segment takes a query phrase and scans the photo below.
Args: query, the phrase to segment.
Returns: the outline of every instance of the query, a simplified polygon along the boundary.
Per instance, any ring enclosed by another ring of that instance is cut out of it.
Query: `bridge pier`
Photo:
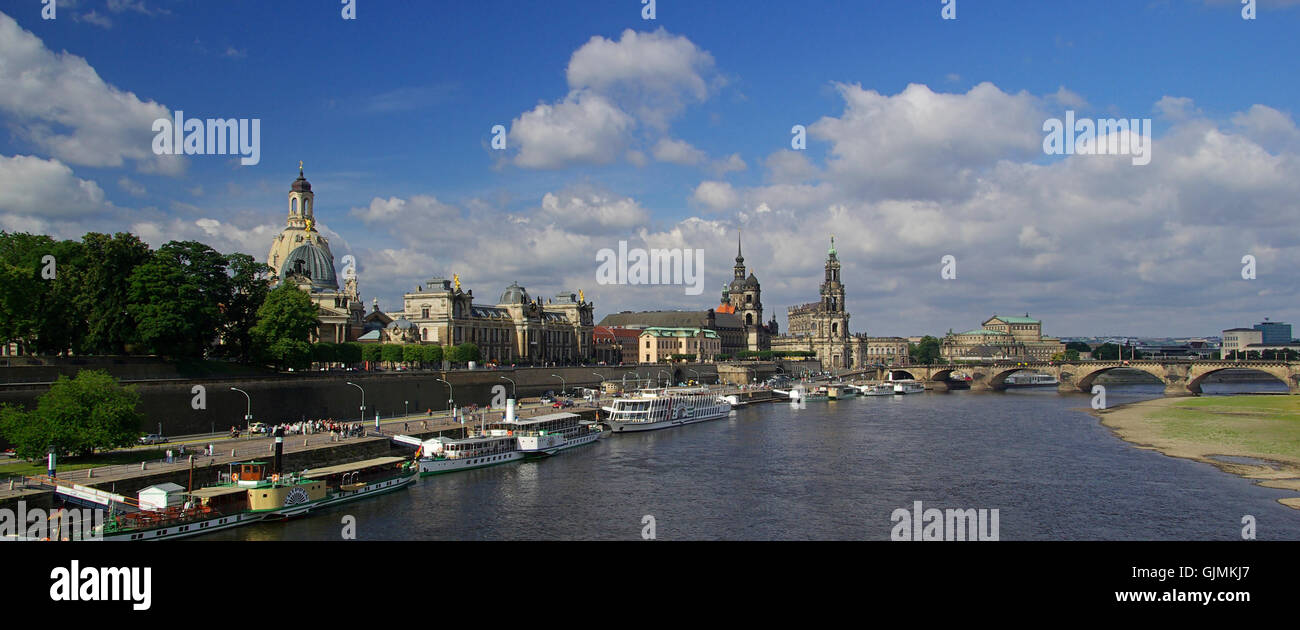
[[[1199,395],[1200,391],[1192,392],[1186,382],[1178,381],[1176,382],[1166,382],[1164,392],[1164,396],[1168,397],[1187,396],[1194,396]]]

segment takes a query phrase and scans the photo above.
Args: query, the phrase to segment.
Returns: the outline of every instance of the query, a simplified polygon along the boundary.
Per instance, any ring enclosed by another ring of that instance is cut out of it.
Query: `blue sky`
[[[339,2],[60,0],[56,20],[42,20],[40,0],[4,0],[0,10],[18,29],[0,29],[11,98],[0,97],[0,191],[0,226],[76,238],[87,230],[138,232],[153,244],[188,237],[262,257],[283,221],[287,188],[301,159],[317,195],[317,215],[336,252],[357,256],[363,296],[396,308],[402,291],[432,276],[458,273],[485,303],[516,279],[541,296],[584,288],[600,315],[627,308],[707,308],[730,273],[736,227],[745,226],[747,258],[763,281],[766,312],[783,322],[786,306],[815,300],[827,239],[837,233],[855,332],[908,335],[971,328],[993,313],[1033,311],[1053,334],[1209,334],[1264,318],[1295,320],[1296,193],[1299,136],[1294,123],[1297,6],[1261,0],[1257,20],[1241,20],[1239,3],[1196,0],[1065,3],[958,0],[957,20],[940,19],[941,1],[657,2],[655,21],[642,20],[640,2],[357,2],[357,20],[342,20]],[[150,163],[148,122],[160,107],[190,116],[261,119],[261,163],[242,167],[230,156],[189,156],[165,169]],[[1043,156],[1041,123],[1070,109],[1089,117],[1154,118],[1155,159],[1149,167],[1121,168],[1111,156]],[[706,292],[697,298],[677,287],[595,286],[595,252],[621,240],[641,245],[706,249]],[[511,130],[506,152],[491,151],[489,130],[498,123]],[[959,261],[957,280],[941,281],[938,260],[949,253]],[[809,127],[807,151],[790,152],[790,127]],[[1261,276],[1242,281],[1240,257],[1257,256]],[[74,60],[82,60],[103,82],[88,81]],[[547,136],[568,124],[583,132]]]

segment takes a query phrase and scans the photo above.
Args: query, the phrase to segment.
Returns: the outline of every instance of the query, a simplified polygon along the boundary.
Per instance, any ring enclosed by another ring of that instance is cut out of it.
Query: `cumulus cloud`
[[[730,183],[719,181],[704,181],[699,184],[692,195],[692,200],[714,211],[722,210],[736,207],[739,202],[739,196]]]
[[[556,169],[575,163],[607,164],[620,157],[629,141],[629,135],[635,125],[634,119],[600,95],[583,89],[569,94],[564,101],[552,105],[543,103],[512,121],[509,138],[513,146],[520,147],[513,160],[517,166],[539,169]]]
[[[77,178],[70,167],[57,160],[47,160],[31,156],[19,155],[11,157],[0,156],[0,211],[24,215],[33,215],[43,217],[65,217],[92,214],[105,209],[104,192],[94,181]]]
[[[167,108],[152,101],[144,102],[134,94],[105,83],[84,58],[64,52],[54,53],[29,31],[23,30],[10,16],[0,13],[0,86],[0,110],[8,115],[11,131],[20,139],[68,164],[98,167],[116,167],[132,159],[141,171],[174,174],[184,170],[184,158],[175,156],[155,156],[150,148],[154,134],[151,128],[154,120],[172,116]]]
[[[657,142],[652,151],[655,159],[661,162],[667,162],[682,165],[696,165],[704,162],[707,158],[706,154],[685,141],[667,138],[662,138]]]
[[[708,157],[690,144],[667,136],[669,124],[687,105],[707,99],[723,82],[715,72],[713,57],[683,36],[673,36],[662,29],[644,34],[628,29],[616,41],[596,35],[573,53],[565,73],[569,90],[564,99],[553,103],[543,102],[511,121],[508,144],[516,150],[511,161],[518,167],[537,169],[557,169],[576,164],[609,164],[621,157],[636,165],[645,165],[646,150],[659,161],[690,165],[703,164]],[[653,142],[635,147],[634,131],[645,130]]]

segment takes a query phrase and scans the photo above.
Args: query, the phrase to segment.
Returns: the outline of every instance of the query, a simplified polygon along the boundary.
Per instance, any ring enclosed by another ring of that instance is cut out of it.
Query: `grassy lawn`
[[[1193,441],[1201,444],[1230,446],[1262,455],[1278,455],[1300,459],[1300,396],[1262,396],[1198,397],[1179,401],[1169,408],[1154,413],[1148,418],[1158,424],[1161,436],[1173,439]]]
[[[136,450],[101,454],[84,457],[62,459],[57,462],[58,470],[75,470],[112,465],[129,464],[163,459],[165,455],[163,449],[140,449]],[[44,459],[32,463],[21,459],[0,459],[0,476],[34,475],[46,473],[46,463]]]

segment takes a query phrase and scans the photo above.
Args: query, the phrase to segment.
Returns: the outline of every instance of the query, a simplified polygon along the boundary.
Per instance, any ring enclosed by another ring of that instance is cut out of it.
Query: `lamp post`
[[[605,377],[599,373],[592,372],[597,376],[600,380],[599,390],[597,396],[598,399],[604,392],[604,385]]]
[[[515,382],[511,379],[500,375],[499,380],[505,380],[511,383],[512,387],[512,393],[511,398],[517,400],[516,391],[516,386]]]
[[[231,387],[230,390],[237,391],[245,395],[246,399],[246,414],[244,418],[246,422],[245,432],[247,431],[251,425],[252,416],[251,413],[251,398],[247,392],[239,388]]]
[[[443,379],[439,378],[435,378],[435,382],[436,381],[442,382],[448,386],[449,390],[449,396],[448,407],[454,417],[455,413],[454,406],[454,389],[451,383]]]
[[[552,374],[551,377],[559,378],[562,382],[562,390],[561,395],[564,395],[567,390],[567,380],[557,374]]]
[[[409,416],[409,400],[405,400],[407,401],[404,401],[405,409],[405,416]]]
[[[346,384],[357,388],[361,391],[362,398],[360,408],[360,412],[361,422],[365,422],[365,395],[364,390],[361,386],[351,382],[347,382]]]
[[[657,370],[659,374],[663,374],[666,376],[665,381],[665,387],[672,385],[671,384],[671,374],[666,371],[661,369],[662,370]],[[656,382],[658,375],[656,373]]]

